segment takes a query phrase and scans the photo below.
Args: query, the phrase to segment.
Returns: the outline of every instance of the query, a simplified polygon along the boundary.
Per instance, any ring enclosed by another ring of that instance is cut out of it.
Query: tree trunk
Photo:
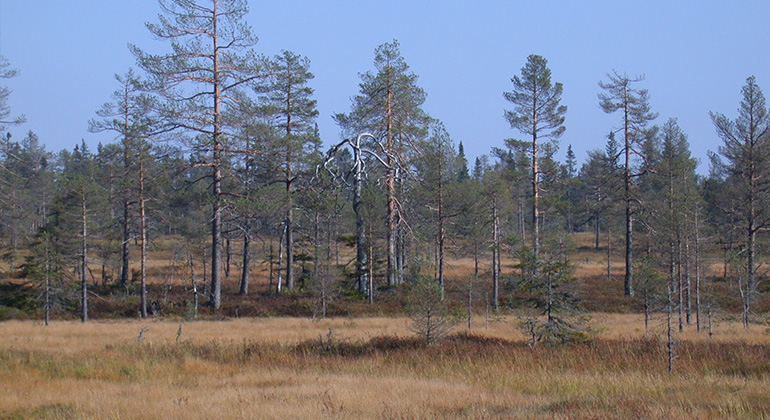
[[[683,332],[684,316],[684,295],[683,288],[684,290],[683,274],[682,245],[681,238],[678,238],[677,243],[677,292],[678,314],[678,324],[679,332]]]
[[[293,290],[295,286],[294,259],[294,249],[293,208],[293,204],[289,190],[288,191],[290,183],[287,184],[288,206],[286,217],[285,231],[286,253],[286,286],[287,290]]]
[[[197,319],[198,310],[199,302],[199,293],[198,291],[194,268],[194,260],[191,254],[188,249],[188,261],[190,272],[190,279],[192,288],[193,296],[193,313],[192,315],[193,319]]]
[[[695,303],[696,325],[697,332],[701,332],[701,290],[700,267],[700,255],[699,214],[698,209],[696,209],[695,218],[695,262],[694,260],[695,268]]]
[[[239,288],[239,295],[243,296],[247,295],[249,290],[250,270],[250,245],[251,241],[249,229],[248,225],[246,229],[247,231],[243,237],[242,266],[241,276]]]
[[[88,297],[87,274],[87,229],[86,206],[86,193],[84,189],[81,192],[81,255],[79,275],[81,284],[81,321],[85,323],[88,321]]]
[[[386,96],[386,146],[388,153],[386,160],[388,169],[386,181],[387,196],[387,273],[388,285],[394,285],[398,284],[397,265],[397,206],[395,194],[395,180],[396,172],[394,167],[396,163],[391,155],[394,151],[393,120],[393,94],[391,85],[388,81]]]
[[[685,277],[684,281],[685,291],[685,306],[686,324],[691,325],[692,302],[691,295],[691,291],[692,281],[690,271],[690,242],[689,235],[685,239],[684,264],[684,269]]]
[[[50,239],[46,237],[45,240],[45,269],[44,285],[45,289],[44,294],[44,304],[45,316],[44,320],[45,326],[49,326],[51,307],[51,291],[50,272],[51,266],[50,261]]]
[[[283,284],[282,270],[284,249],[283,246],[286,233],[286,226],[283,226],[282,233],[279,243],[279,249],[277,277],[277,291],[279,294],[282,290]]]
[[[608,226],[607,231],[607,239],[606,237],[607,243],[607,271],[606,269],[607,274],[607,278],[608,282],[612,282],[611,261],[612,252],[611,239],[610,230]]]
[[[539,199],[540,192],[539,185],[538,152],[537,125],[537,103],[533,107],[533,115],[532,155],[532,191],[533,197],[532,220],[532,250],[535,264],[534,267],[534,274],[537,275],[539,268],[540,231],[539,226]]]
[[[146,201],[144,195],[144,169],[142,151],[140,151],[139,164],[139,194],[140,216],[140,246],[141,260],[140,267],[141,289],[141,318],[147,318],[147,296],[146,277],[147,255],[147,231],[146,208]]]
[[[221,216],[222,209],[221,196],[221,189],[222,175],[221,170],[223,149],[220,120],[220,112],[222,98],[221,89],[219,54],[220,52],[218,44],[218,3],[214,0],[213,23],[213,32],[212,36],[213,44],[213,100],[214,104],[213,127],[213,162],[212,166],[213,178],[212,186],[213,200],[211,231],[212,240],[211,249],[211,280],[210,303],[215,309],[219,309],[221,305]]]
[[[633,215],[631,205],[631,147],[630,128],[629,109],[627,104],[624,108],[624,136],[625,140],[624,191],[625,213],[625,232],[626,236],[625,265],[624,292],[626,296],[634,296],[633,281]],[[628,104],[629,98],[627,90],[625,96],[625,103]]]
[[[500,264],[500,249],[499,226],[497,203],[497,197],[493,195],[492,198],[493,222],[493,251],[492,266],[493,288],[493,300],[492,304],[494,311],[499,311],[499,278],[500,274],[499,270]]]
[[[368,226],[368,249],[367,253],[370,259],[370,263],[368,265],[368,273],[367,275],[369,283],[369,292],[368,297],[370,305],[374,303],[374,276],[373,241],[372,225],[370,223]]]
[[[598,215],[599,214],[595,215],[594,225],[595,241],[595,250],[599,252],[600,246],[600,219]]]
[[[128,198],[124,199],[123,218],[123,239],[121,249],[121,261],[120,284],[123,288],[127,287],[129,281],[130,269],[129,265],[130,259],[130,203]]]
[[[232,249],[232,244],[230,238],[225,238],[225,261],[224,268],[225,274],[225,279],[229,279],[231,269]]]
[[[362,194],[363,175],[362,160],[360,144],[356,144],[354,151],[355,163],[353,207],[356,220],[356,268],[358,287],[359,292],[364,294],[371,295],[371,291],[369,288],[369,271],[368,267],[369,263],[369,256],[368,247],[366,239],[366,227],[363,213]]]
[[[438,280],[441,291],[441,299],[443,302],[445,295],[444,262],[444,248],[445,236],[443,198],[443,191],[442,170],[440,166],[439,168],[438,197]]]

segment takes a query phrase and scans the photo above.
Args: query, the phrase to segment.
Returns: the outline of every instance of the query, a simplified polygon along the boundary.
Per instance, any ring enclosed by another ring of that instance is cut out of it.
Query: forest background
[[[624,308],[634,307],[634,268],[651,293],[667,296],[687,318],[701,313],[701,281],[708,276],[733,285],[725,306],[738,308],[748,324],[761,291],[766,161],[766,113],[763,95],[753,76],[746,79],[737,119],[715,112],[709,115],[724,146],[715,147],[708,177],[698,172],[685,135],[674,118],[663,121],[651,107],[644,77],[609,70],[597,86],[597,105],[617,119],[606,128],[605,145],[591,151],[581,166],[570,144],[561,163],[557,159],[568,109],[560,102],[564,88],[541,55],[530,55],[502,97],[513,137],[469,162],[462,143],[455,144],[445,125],[425,112],[427,96],[394,40],[375,49],[374,69],[360,74],[360,86],[348,113],[333,114],[344,142],[321,141],[309,59],[287,50],[270,57],[258,53],[244,2],[222,2],[222,11],[182,2],[160,2],[161,14],[147,31],[167,46],[128,46],[139,68],[116,76],[110,101],[94,111],[88,130],[112,136],[117,142],[99,144],[93,152],[84,140],[72,150],[49,153],[33,130],[20,139],[10,134],[25,120],[10,110],[10,90],[3,90],[4,152],[3,230],[9,275],[29,280],[4,302],[24,311],[59,308],[88,318],[88,285],[105,288],[97,296],[140,295],[138,313],[179,311],[204,295],[214,309],[220,309],[223,277],[234,294],[246,296],[253,276],[263,283],[262,294],[298,290],[323,296],[323,306],[339,294],[374,302],[377,291],[398,296],[397,285],[432,276],[444,292],[446,257],[471,259],[473,268],[452,280],[470,284],[468,295],[496,309],[513,303],[523,286],[536,295],[533,279],[546,278],[546,291],[553,289],[551,269],[567,283],[573,283],[575,234],[590,232],[593,251],[607,251],[606,282],[612,283],[612,252],[624,252]],[[168,301],[175,281],[184,285],[175,304]],[[18,74],[5,62],[3,76],[10,84]],[[77,302],[69,288],[79,285]],[[542,91],[547,107],[540,109]]]

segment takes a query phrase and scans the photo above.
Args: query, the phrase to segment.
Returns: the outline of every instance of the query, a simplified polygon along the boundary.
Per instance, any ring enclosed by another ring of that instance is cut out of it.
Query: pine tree
[[[270,75],[266,84],[258,89],[264,93],[261,99],[266,112],[271,118],[277,130],[273,144],[268,146],[269,152],[273,159],[281,159],[278,163],[280,173],[278,181],[284,184],[286,189],[285,215],[286,279],[287,290],[295,288],[294,259],[294,235],[295,231],[294,214],[294,191],[311,165],[308,160],[320,144],[315,127],[315,120],[317,116],[316,101],[312,99],[313,89],[306,84],[314,77],[309,70],[309,60],[289,51],[284,51],[272,59],[268,71]]]
[[[685,315],[689,324],[691,309],[691,301],[690,252],[691,244],[696,236],[694,221],[696,219],[699,206],[699,195],[697,189],[696,160],[690,156],[689,144],[686,135],[682,132],[675,119],[670,119],[661,127],[658,149],[653,153],[657,154],[651,167],[649,180],[642,187],[642,201],[649,218],[646,224],[656,227],[650,241],[664,248],[659,250],[665,256],[670,290],[678,297],[677,301],[679,312],[679,325],[681,330],[685,321]],[[647,158],[648,163],[654,160]]]
[[[229,153],[234,151],[227,143],[237,134],[227,126],[225,117],[231,109],[240,107],[244,86],[257,78],[257,66],[252,48],[257,42],[249,27],[243,20],[248,11],[247,2],[243,0],[159,0],[163,13],[158,24],[147,24],[148,29],[157,38],[170,41],[173,52],[165,55],[148,54],[135,46],[131,46],[140,66],[150,75],[154,90],[166,100],[159,110],[168,123],[191,136],[189,145],[201,161],[194,164],[210,168],[212,202],[211,213],[211,273],[210,304],[219,309],[221,302],[222,259],[221,253],[224,199],[222,187],[224,171],[228,166]]]
[[[11,111],[7,102],[12,90],[6,87],[0,87],[0,131],[6,130],[6,125],[16,125],[24,123],[26,119],[24,115],[13,117],[11,117]],[[10,68],[10,63],[4,57],[0,56],[0,79],[7,79],[12,78],[18,75],[18,70]]]
[[[640,152],[639,148],[647,135],[647,123],[657,118],[657,114],[650,111],[649,96],[646,89],[636,89],[631,86],[645,79],[643,76],[632,78],[626,75],[614,72],[607,75],[609,82],[599,82],[599,87],[607,92],[598,94],[602,110],[607,113],[613,113],[620,110],[623,115],[622,120],[623,146],[621,150],[625,157],[623,171],[625,215],[625,268],[624,293],[628,296],[633,296],[633,257],[634,193],[632,189],[634,175],[632,158]]]
[[[108,131],[116,133],[120,142],[122,161],[122,170],[119,179],[121,191],[122,211],[122,229],[120,283],[123,287],[127,287],[129,280],[130,246],[134,213],[132,207],[142,200],[137,198],[139,179],[137,178],[139,165],[139,159],[143,153],[141,149],[146,137],[151,134],[157,123],[150,116],[152,102],[151,98],[143,92],[144,88],[139,77],[134,73],[133,69],[129,69],[125,75],[115,75],[114,77],[120,88],[112,93],[112,102],[105,103],[96,113],[102,119],[89,121],[89,131],[96,132],[103,132]],[[146,317],[146,308],[142,307],[141,313]]]
[[[504,97],[515,106],[514,111],[505,111],[505,116],[512,127],[531,137],[530,149],[531,165],[532,215],[532,247],[534,258],[538,258],[540,246],[540,210],[541,188],[540,184],[543,173],[540,165],[544,156],[543,148],[552,154],[558,146],[557,140],[565,130],[563,123],[567,107],[560,104],[563,88],[561,83],[551,84],[551,72],[547,65],[547,59],[537,55],[530,55],[525,66],[521,69],[521,77],[515,76],[511,79],[513,84],[513,92],[504,92]]]
[[[349,138],[354,138],[363,133],[371,133],[378,144],[370,150],[381,150],[381,159],[385,164],[384,181],[387,199],[387,276],[389,285],[399,284],[403,278],[403,246],[399,246],[404,226],[403,214],[398,203],[399,186],[410,155],[417,149],[419,140],[426,135],[429,118],[422,108],[426,96],[424,91],[417,85],[417,75],[409,71],[409,67],[401,54],[398,41],[379,45],[375,52],[374,66],[377,73],[369,72],[361,74],[360,94],[352,98],[351,110],[349,114],[337,114],[333,117],[343,130],[344,135]]]
[[[436,254],[436,280],[439,285],[443,299],[445,288],[445,255],[447,236],[448,221],[458,215],[457,187],[458,171],[460,167],[457,153],[448,132],[441,123],[434,123],[431,129],[431,134],[421,145],[422,153],[416,161],[416,174],[421,182],[419,187],[414,192],[429,213],[427,219],[432,221],[424,225],[432,225],[436,227],[432,233],[435,238]]]
[[[725,210],[735,219],[737,229],[744,231],[742,243],[745,267],[738,276],[739,289],[743,303],[743,322],[746,326],[750,323],[751,307],[757,293],[759,278],[757,271],[757,234],[770,225],[770,118],[763,93],[753,76],[748,78],[742,90],[743,97],[738,112],[738,117],[733,121],[722,114],[714,113],[710,114],[718,135],[722,138],[724,145],[719,147],[719,154],[724,160],[717,158],[712,160],[716,169],[722,173],[726,182],[729,186],[728,193],[732,196],[734,205]]]

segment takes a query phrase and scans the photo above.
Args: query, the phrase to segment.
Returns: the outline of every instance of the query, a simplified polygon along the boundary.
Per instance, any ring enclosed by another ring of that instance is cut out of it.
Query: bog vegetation
[[[146,25],[167,49],[156,56],[132,44],[138,67],[116,77],[115,90],[88,124],[93,132],[113,132],[117,141],[91,149],[83,142],[70,150],[49,152],[34,132],[11,136],[24,120],[7,107],[8,89],[0,89],[0,317],[7,344],[0,345],[0,374],[9,391],[0,397],[0,415],[10,418],[139,418],[137,404],[164,417],[247,417],[266,406],[259,418],[457,418],[764,417],[770,414],[765,398],[768,345],[760,325],[766,318],[767,229],[770,218],[770,119],[758,81],[748,76],[736,115],[710,114],[723,145],[712,153],[708,177],[697,173],[687,139],[673,116],[663,119],[651,109],[643,78],[613,71],[596,87],[601,110],[619,116],[617,126],[607,128],[606,145],[579,162],[568,144],[564,163],[555,159],[570,113],[560,102],[564,86],[553,79],[546,58],[531,54],[512,75],[511,92],[501,92],[510,105],[504,112],[513,136],[471,163],[443,125],[422,109],[426,96],[395,40],[375,47],[373,67],[364,71],[349,110],[333,115],[345,140],[336,144],[318,136],[309,59],[289,50],[270,58],[258,54],[243,0],[160,1],[160,21]],[[241,317],[348,318],[309,325],[296,319],[233,320]],[[262,324],[297,336],[272,338],[253,329]],[[743,325],[732,339],[715,339],[716,331]],[[621,313],[616,323],[596,322],[597,313]],[[2,60],[0,79],[17,73]],[[635,324],[634,332],[619,335],[620,324]],[[67,398],[53,390],[73,389]]]
[[[0,418],[16,419],[260,418],[379,419],[501,419],[690,418],[694,419],[761,418],[769,416],[767,364],[770,348],[767,334],[759,327],[742,328],[739,320],[718,323],[712,337],[689,330],[679,337],[676,372],[668,374],[665,341],[660,339],[664,327],[658,320],[647,336],[640,314],[594,316],[594,323],[603,331],[594,341],[577,345],[548,344],[532,350],[516,327],[516,318],[500,319],[488,325],[479,317],[469,330],[465,326],[432,346],[412,335],[407,318],[330,318],[323,320],[288,318],[258,318],[182,323],[169,319],[80,323],[56,321],[47,327],[22,320],[0,323],[0,331],[6,339],[0,350],[0,377],[5,388],[0,398]]]

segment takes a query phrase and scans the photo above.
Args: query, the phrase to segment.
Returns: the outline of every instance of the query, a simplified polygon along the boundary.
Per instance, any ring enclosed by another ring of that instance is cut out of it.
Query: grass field
[[[709,335],[704,314],[700,333],[691,324],[676,334],[674,372],[669,374],[665,329],[659,313],[646,330],[638,301],[623,296],[621,255],[613,253],[611,278],[606,275],[606,250],[594,250],[589,234],[576,234],[571,255],[578,279],[576,293],[590,313],[591,342],[573,345],[540,344],[533,350],[519,330],[520,313],[508,308],[498,316],[487,318],[484,302],[490,291],[488,278],[475,285],[473,329],[460,324],[446,341],[427,347],[411,331],[399,290],[383,291],[372,306],[357,298],[340,298],[331,311],[349,316],[314,320],[317,303],[308,291],[277,295],[265,293],[270,282],[264,263],[252,271],[252,295],[235,296],[237,275],[225,281],[222,311],[201,307],[201,320],[188,322],[190,276],[183,259],[169,250],[176,248],[173,241],[156,248],[150,269],[151,299],[161,302],[161,316],[147,320],[136,319],[137,295],[103,285],[92,302],[92,322],[56,321],[44,327],[34,309],[19,320],[0,321],[0,420],[9,419],[380,419],[770,419],[770,334],[766,326],[757,324],[743,329],[735,315],[735,296],[728,281],[715,282],[721,271],[718,256],[712,254],[703,273],[719,315]],[[474,261],[454,256],[447,264],[447,294],[457,312],[463,312]],[[23,280],[7,274],[5,300],[24,295]],[[767,293],[755,302],[760,314],[770,308]],[[513,272],[515,261],[508,255],[503,262],[503,274]],[[72,308],[55,318],[72,319],[76,314]],[[13,273],[11,265],[0,271]]]
[[[712,338],[689,327],[678,338],[674,375],[667,373],[666,353],[659,321],[654,321],[652,331],[645,336],[642,316],[594,314],[592,323],[597,337],[593,342],[574,346],[542,345],[530,350],[517,328],[518,320],[513,314],[488,324],[483,317],[476,318],[473,330],[458,326],[455,334],[443,343],[427,348],[414,338],[406,318],[339,318],[316,321],[296,318],[259,318],[181,323],[167,319],[155,321],[55,322],[47,327],[31,321],[0,322],[0,419],[303,419],[603,419],[620,418],[677,419],[770,418],[770,337],[763,326],[746,329],[725,319],[716,324]]]

